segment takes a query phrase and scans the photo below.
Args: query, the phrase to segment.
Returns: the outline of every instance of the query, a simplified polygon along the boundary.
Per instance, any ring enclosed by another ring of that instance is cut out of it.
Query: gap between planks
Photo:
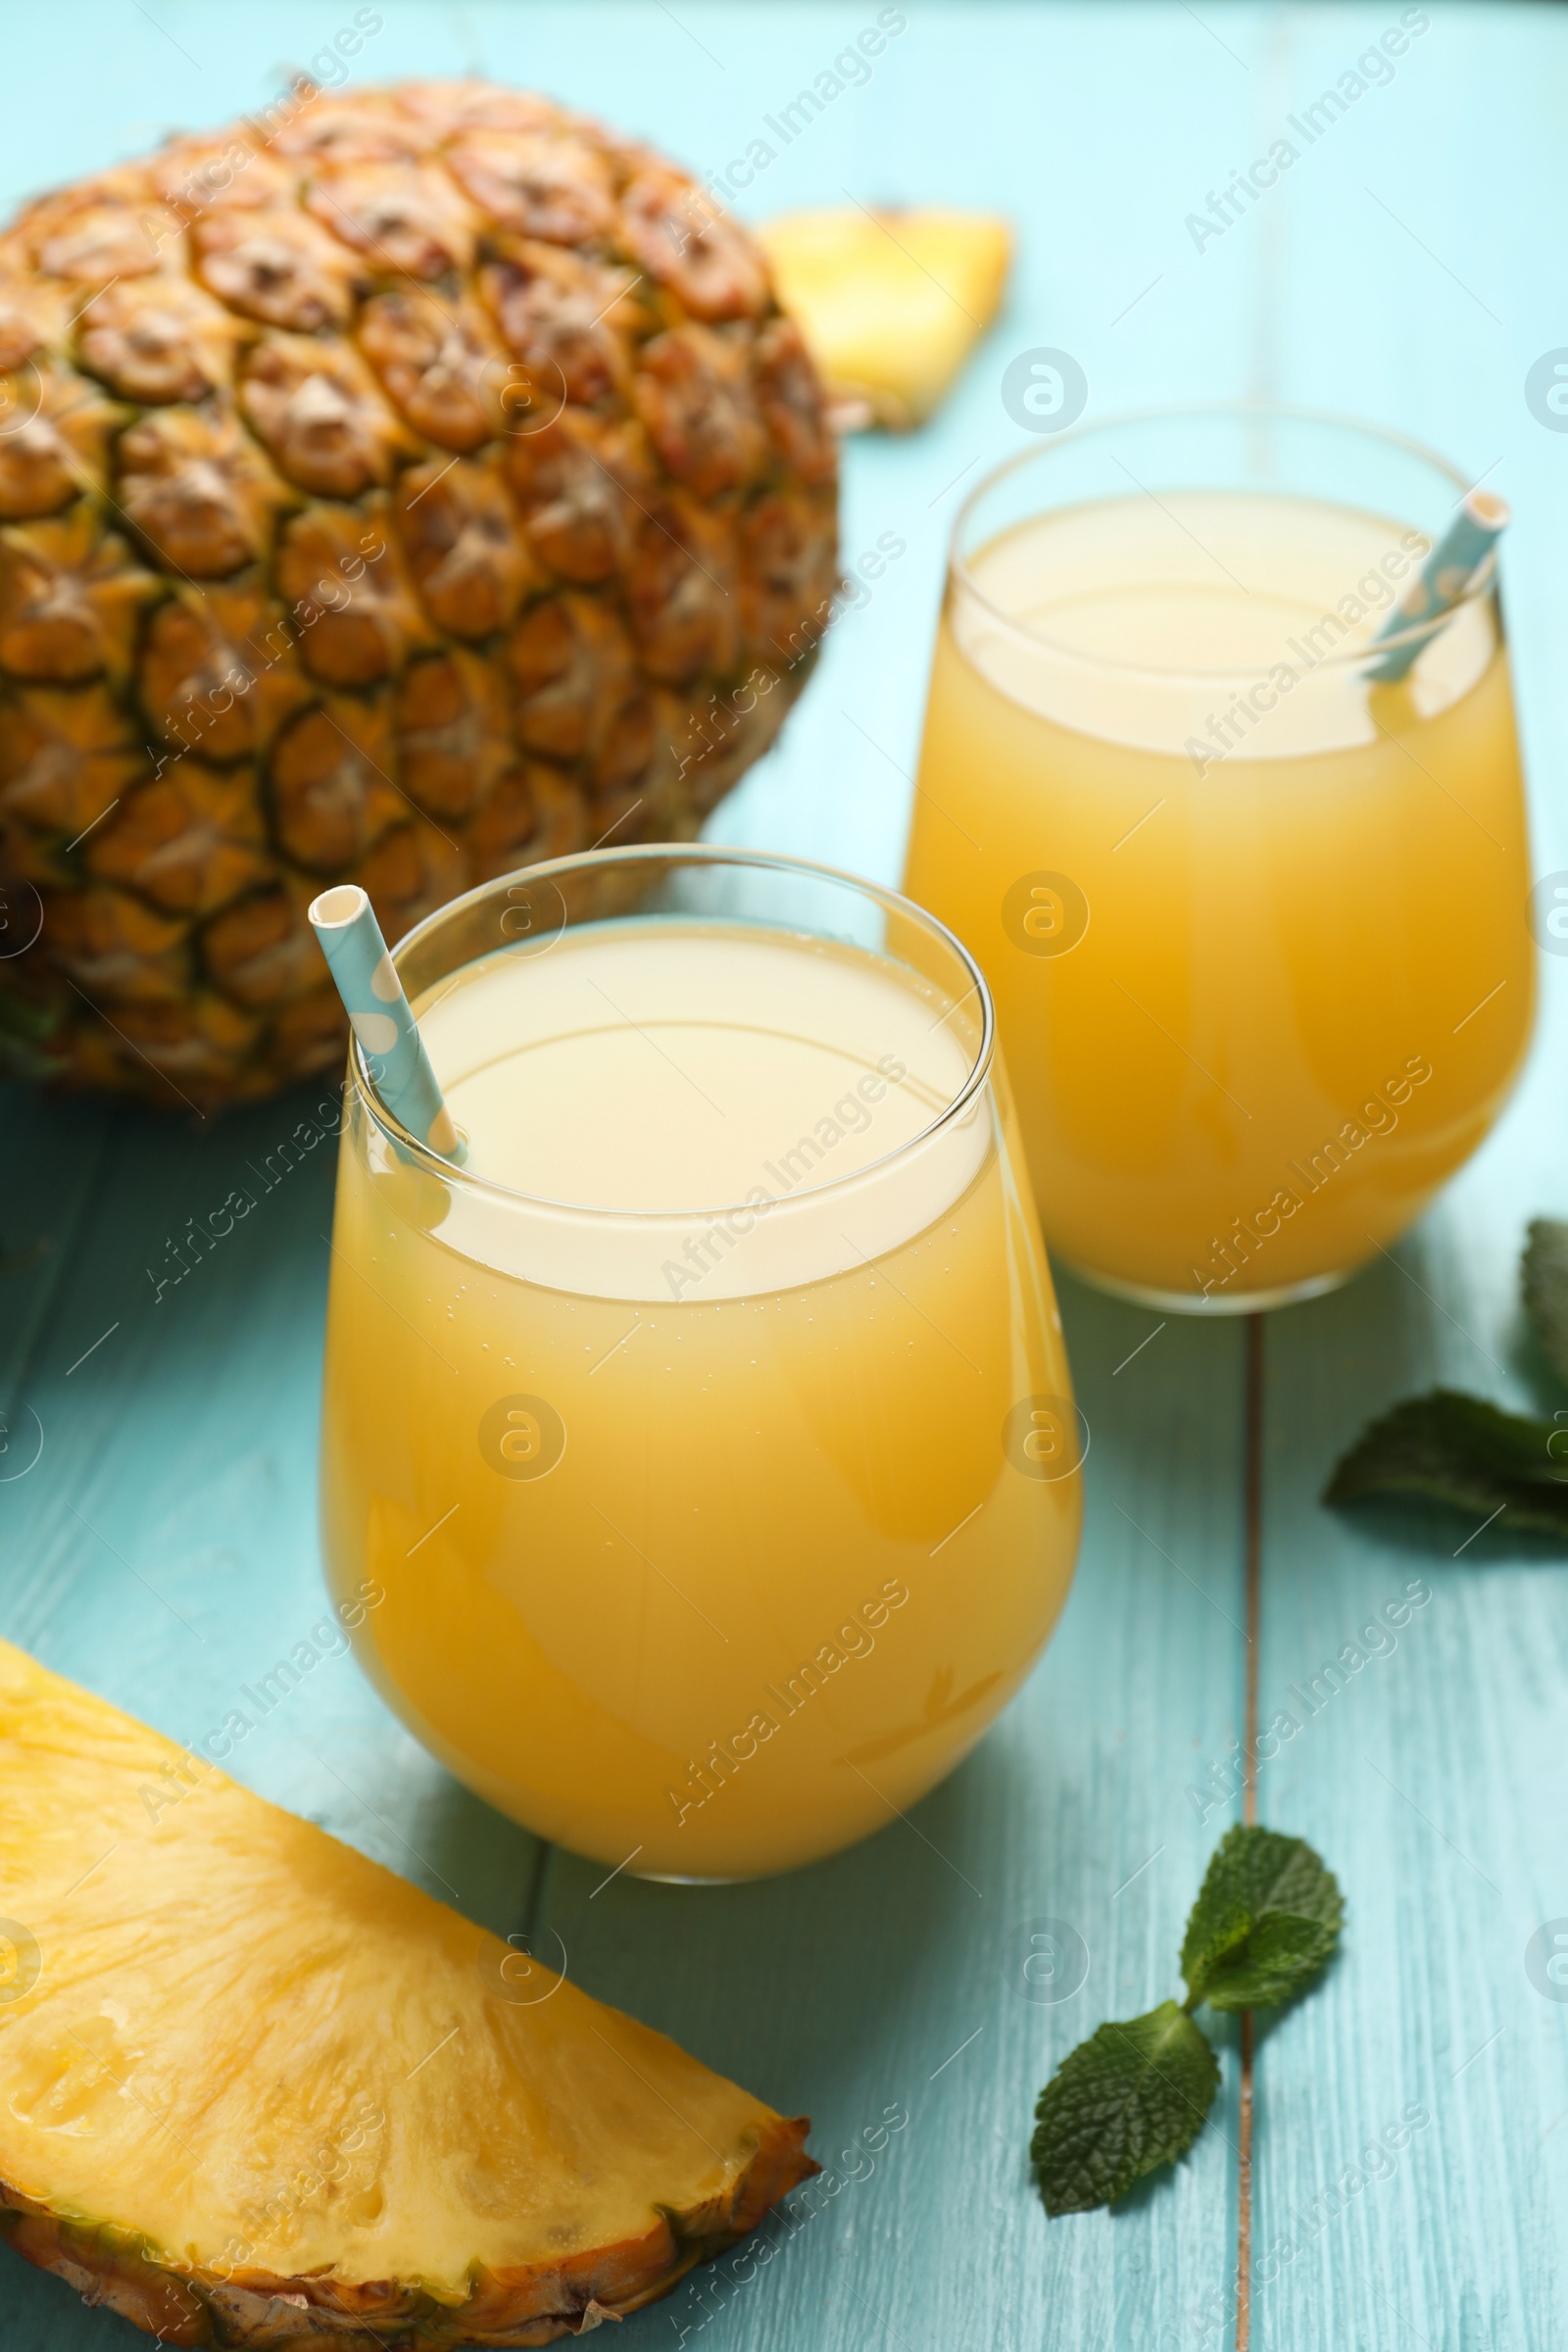
[[[1263,1396],[1265,1316],[1255,1311],[1247,1317],[1245,1396],[1245,1592],[1244,1821],[1255,1826],[1257,1814],[1257,1741],[1261,1576]],[[1241,2021],[1235,2352],[1250,2352],[1253,2114],[1253,2012],[1245,2009]]]

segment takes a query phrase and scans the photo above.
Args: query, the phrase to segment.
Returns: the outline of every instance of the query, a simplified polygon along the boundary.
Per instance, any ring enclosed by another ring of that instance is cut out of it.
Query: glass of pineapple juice
[[[1058,1616],[1077,1549],[1083,1438],[983,978],[946,929],[895,895],[817,865],[686,845],[571,857],[476,889],[411,932],[394,957],[468,1156],[460,1170],[416,1143],[376,1102],[358,1044],[351,1057],[333,1238],[323,1404],[322,1530],[330,1585],[361,1599],[360,1657],[392,1707],[458,1778],[536,1833],[634,1874],[714,1881],[809,1862],[890,1822],[956,1765],[1021,1683]]]
[[[1368,649],[1468,487],[1462,474],[1408,440],[1304,412],[1242,404],[1115,419],[1066,434],[1006,464],[972,495],[957,523],[930,692],[905,886],[972,948],[991,981],[1047,1241],[1092,1282],[1164,1311],[1238,1312],[1330,1290],[1400,1234],[1492,1127],[1520,1066],[1534,1020],[1528,845],[1502,619],[1491,565],[1441,627],[1389,641],[1420,649],[1403,682],[1378,682]]]

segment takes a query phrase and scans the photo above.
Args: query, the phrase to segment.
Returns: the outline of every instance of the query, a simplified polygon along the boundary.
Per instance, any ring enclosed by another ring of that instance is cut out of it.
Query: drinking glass
[[[889,891],[799,860],[691,845],[587,853],[484,885],[418,925],[394,955],[468,1157],[459,1168],[418,1144],[376,1101],[361,1047],[352,1048],[333,1236],[323,1406],[322,1528],[327,1572],[370,1677],[413,1733],[466,1784],[531,1830],[633,1874],[712,1881],[779,1870],[835,1850],[904,1812],[969,1749],[1026,1675],[1058,1615],[1076,1552],[1084,1443],[983,978],[942,924]]]
[[[1534,1020],[1528,844],[1495,564],[1489,560],[1441,628],[1406,626],[1368,652],[1468,487],[1460,472],[1410,440],[1330,416],[1246,403],[1118,418],[1070,432],[1001,466],[959,514],[931,686],[905,887],[972,948],[992,983],[1047,1241],[1090,1281],[1164,1311],[1238,1312],[1330,1290],[1397,1237],[1493,1126],[1520,1066]],[[1418,649],[1402,681],[1376,676],[1391,651]]]

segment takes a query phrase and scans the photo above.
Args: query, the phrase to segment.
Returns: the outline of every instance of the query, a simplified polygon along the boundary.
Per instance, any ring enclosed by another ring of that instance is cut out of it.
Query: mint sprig
[[[1121,2198],[1143,2176],[1186,2154],[1205,2121],[1221,2077],[1214,2052],[1191,2013],[1201,2004],[1227,2010],[1279,2006],[1303,1991],[1336,1948],[1344,1904],[1334,1877],[1304,1840],[1255,1827],[1234,1826],[1215,1851],[1188,1921],[1180,1959],[1188,1995],[1127,2022],[1105,2024],[1067,2056],[1039,2096],[1030,2154],[1049,2216],[1093,2210]]]

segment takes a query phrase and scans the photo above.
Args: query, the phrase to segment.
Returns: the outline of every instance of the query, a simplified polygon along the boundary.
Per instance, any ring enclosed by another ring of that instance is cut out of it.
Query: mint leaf
[[[1559,1378],[1568,1383],[1568,1223],[1537,1218],[1528,1227],[1528,1241],[1521,1264],[1521,1288],[1526,1312],[1545,1361]]]
[[[1146,2174],[1185,2153],[1203,2124],[1220,2080],[1218,2064],[1205,2037],[1180,2004],[1167,2000],[1152,2012],[1125,2023],[1106,2023],[1068,2055],[1039,2097],[1030,2154],[1049,2216],[1093,2210],[1118,2199]]]
[[[1478,1397],[1437,1389],[1426,1396],[1405,1400],[1370,1426],[1337,1466],[1322,1496],[1326,1504],[1342,1505],[1372,1496],[1404,1496],[1445,1504],[1474,1519],[1506,1512],[1508,1532],[1525,1528],[1568,1540],[1568,1426],[1509,1413]]]
[[[1325,1963],[1337,1943],[1344,1906],[1336,1880],[1306,1841],[1261,1828],[1237,1825],[1229,1831],[1214,1853],[1187,1926],[1180,1961],[1192,2008],[1203,2002],[1222,2010],[1274,2006],[1293,1997]]]

